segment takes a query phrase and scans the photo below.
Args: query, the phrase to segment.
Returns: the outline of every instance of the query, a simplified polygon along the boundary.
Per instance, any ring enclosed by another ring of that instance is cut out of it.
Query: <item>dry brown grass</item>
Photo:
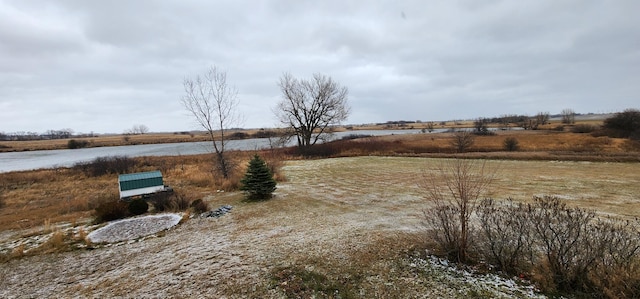
[[[130,145],[168,143],[195,142],[210,141],[209,135],[203,132],[191,132],[186,134],[178,133],[151,133],[139,135],[125,135],[121,134],[109,135],[101,135],[93,137],[88,137],[50,140],[18,141],[0,141],[0,152],[27,151],[57,149],[67,149],[69,140],[74,139],[78,141],[86,141],[88,147],[98,147]],[[227,132],[228,136],[238,132],[250,135],[256,134],[258,130],[253,129],[251,130],[244,130]],[[279,129],[272,129],[276,133]]]
[[[7,229],[23,229],[42,225],[45,218],[55,222],[68,222],[90,218],[92,210],[101,202],[117,199],[117,175],[108,175],[92,178],[71,169],[55,169],[4,173],[0,173],[0,194],[5,207],[0,209],[0,227]],[[629,151],[627,140],[564,132],[544,131],[501,131],[495,136],[477,136],[471,151],[463,156],[502,159],[538,160],[571,160],[638,161],[639,152]],[[164,175],[166,184],[173,186],[179,192],[188,192],[200,197],[218,190],[236,190],[251,155],[249,152],[232,152],[233,159],[238,167],[230,179],[224,180],[218,178],[211,172],[210,155],[203,155],[172,157],[149,157],[137,158],[136,171],[161,170]],[[420,134],[379,137],[372,143],[371,139],[355,140],[363,147],[356,147],[346,144],[338,149],[338,156],[415,154],[422,155],[451,155],[451,136],[447,133],[441,134]],[[276,171],[276,178],[282,181],[286,180],[284,174],[277,171],[287,157],[281,152],[264,151],[260,153]],[[520,150],[516,152],[503,152],[504,138],[513,137],[518,139]],[[146,138],[145,134],[131,137]]]
[[[0,283],[0,288],[21,290],[25,294],[37,294],[47,298],[46,290],[55,290],[57,296],[70,297],[156,296],[161,297],[179,297],[183,295],[237,298],[282,298],[289,294],[301,294],[303,288],[287,289],[287,285],[296,281],[288,273],[304,274],[310,279],[317,277],[327,284],[362,298],[412,298],[416,297],[463,298],[468,294],[459,292],[463,285],[445,280],[436,272],[422,273],[404,259],[415,246],[423,244],[422,210],[426,205],[416,180],[426,171],[441,164],[441,159],[398,157],[367,157],[287,161],[283,170],[288,182],[280,183],[273,199],[258,203],[244,202],[242,194],[235,192],[217,192],[211,188],[198,187],[181,178],[188,171],[197,179],[196,166],[185,162],[185,169],[171,167],[166,176],[169,184],[191,189],[203,196],[212,208],[227,204],[234,205],[232,212],[218,219],[192,219],[169,231],[162,237],[114,247],[14,260],[3,265],[8,272],[23,278],[20,282],[6,280]],[[631,218],[640,216],[640,206],[636,203],[640,188],[636,183],[640,178],[639,163],[614,163],[535,161],[488,161],[501,169],[492,190],[495,198],[513,197],[519,201],[527,201],[538,194],[560,195],[573,205],[591,207],[604,214],[621,215]],[[319,285],[316,295],[330,297]]]
[[[202,133],[195,133],[192,138],[190,134],[155,133],[150,134],[136,135],[107,135],[94,137],[48,140],[20,141],[0,141],[0,151],[6,152],[9,151],[28,151],[54,149],[64,149],[68,148],[68,140],[73,139],[81,141],[87,141],[89,147],[98,147],[141,144],[164,143],[189,142],[204,141],[208,140],[206,135]]]
[[[474,144],[469,150],[469,152],[497,152],[504,151],[504,140],[508,137],[517,138],[520,152],[583,152],[606,153],[621,153],[628,152],[624,145],[628,140],[605,137],[594,137],[588,134],[579,134],[575,133],[537,130],[538,131],[498,131],[496,135],[484,136],[475,136]],[[451,152],[451,147],[452,134],[446,133],[440,134],[420,134],[389,136],[383,137],[387,140],[392,140],[401,142],[410,148],[431,148],[433,152]]]
[[[46,220],[52,223],[67,222],[85,222],[91,219],[94,210],[101,202],[118,200],[118,193],[117,174],[106,175],[95,177],[91,177],[73,169],[40,170],[0,173],[0,194],[4,201],[4,207],[0,208],[0,230],[25,229],[42,226]],[[219,190],[233,191],[237,189],[237,185],[244,170],[244,166],[249,160],[249,154],[240,152],[234,154],[233,158],[241,166],[231,179],[225,180],[216,180],[211,171],[210,156],[204,155],[177,157],[149,157],[137,158],[138,163],[134,172],[160,169],[163,173],[165,184],[173,186],[176,191],[195,199]]]

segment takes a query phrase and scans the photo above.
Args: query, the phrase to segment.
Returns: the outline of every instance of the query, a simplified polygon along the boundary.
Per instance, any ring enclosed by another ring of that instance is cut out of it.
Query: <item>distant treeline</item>
[[[92,133],[86,134],[78,134],[74,135],[74,131],[71,129],[62,129],[58,130],[49,130],[43,133],[21,131],[5,133],[6,132],[0,132],[0,141],[19,141],[42,140],[65,139],[73,137],[92,137],[96,136]]]
[[[483,118],[485,117],[478,118],[483,119],[488,123],[493,123],[497,124],[510,123],[517,124],[526,122],[531,119],[538,117],[538,115],[542,114],[549,118],[562,118],[567,116],[567,113],[557,114],[550,114],[545,112],[541,112],[534,116],[527,115],[523,115],[509,114],[500,116]],[[445,125],[449,123],[457,124],[462,122],[463,120],[434,121],[424,121],[418,120],[414,121],[400,120],[394,121],[389,121],[382,123],[376,123],[376,125],[381,126],[388,125],[403,126],[415,124],[430,123],[436,123],[441,125]],[[593,113],[582,114],[580,113],[572,113],[573,116],[576,117],[584,115],[596,115]],[[474,121],[478,119],[470,119],[469,121]]]
[[[22,141],[45,140],[79,138],[98,137],[93,132],[88,134],[73,134],[73,130],[69,129],[65,129],[61,130],[49,130],[44,133],[30,132],[23,131],[6,133],[4,132],[0,132],[0,141]],[[241,131],[244,129],[234,129],[239,131],[230,134],[230,139],[264,138],[269,138],[280,137],[284,135],[284,133],[271,130],[260,129],[254,133],[248,133]],[[194,132],[186,131],[181,132],[174,132],[175,135],[194,135]],[[125,135],[129,135],[131,133],[126,132]]]

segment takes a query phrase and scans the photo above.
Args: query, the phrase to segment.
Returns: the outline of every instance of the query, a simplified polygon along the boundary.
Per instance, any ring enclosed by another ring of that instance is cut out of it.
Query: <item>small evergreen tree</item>
[[[262,159],[256,154],[249,163],[247,171],[244,177],[241,181],[242,185],[240,189],[248,193],[248,199],[257,200],[268,199],[276,189],[276,183],[270,170],[263,159]]]

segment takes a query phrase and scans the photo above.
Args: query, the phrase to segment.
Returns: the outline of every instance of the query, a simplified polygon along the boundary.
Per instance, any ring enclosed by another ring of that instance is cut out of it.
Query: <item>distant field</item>
[[[25,141],[0,141],[0,152],[25,151],[56,149],[67,149],[69,140],[73,139],[77,141],[86,141],[88,147],[95,147],[129,145],[144,144],[171,143],[208,141],[210,139],[205,132],[199,131],[191,132],[159,133],[151,133],[136,135],[113,134],[109,135],[99,135],[92,137],[81,137],[65,139]],[[428,129],[428,122],[421,122],[419,123],[411,123],[404,125],[392,124],[362,125],[338,127],[334,131],[361,130],[407,129]],[[434,128],[439,129],[450,129],[469,128],[473,127],[473,121],[448,121],[443,125],[438,122],[434,123]],[[234,138],[238,138],[242,136],[251,136],[263,130],[253,129],[246,130],[231,130],[227,132],[227,136]],[[596,116],[579,118],[575,124],[585,124],[602,125],[603,116],[598,115]],[[552,120],[549,124],[541,127],[540,129],[552,129],[561,124],[559,120]],[[265,129],[266,131],[275,132],[281,132],[283,129]],[[236,133],[241,134],[238,136],[232,136]],[[489,127],[499,127],[494,124]],[[512,124],[511,127],[516,126]]]

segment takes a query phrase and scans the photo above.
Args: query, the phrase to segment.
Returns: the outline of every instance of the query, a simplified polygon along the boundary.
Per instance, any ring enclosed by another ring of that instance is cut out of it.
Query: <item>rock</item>
[[[229,205],[224,205],[215,210],[210,211],[200,214],[200,217],[203,218],[208,218],[213,217],[218,218],[229,212],[230,212],[233,207]]]

